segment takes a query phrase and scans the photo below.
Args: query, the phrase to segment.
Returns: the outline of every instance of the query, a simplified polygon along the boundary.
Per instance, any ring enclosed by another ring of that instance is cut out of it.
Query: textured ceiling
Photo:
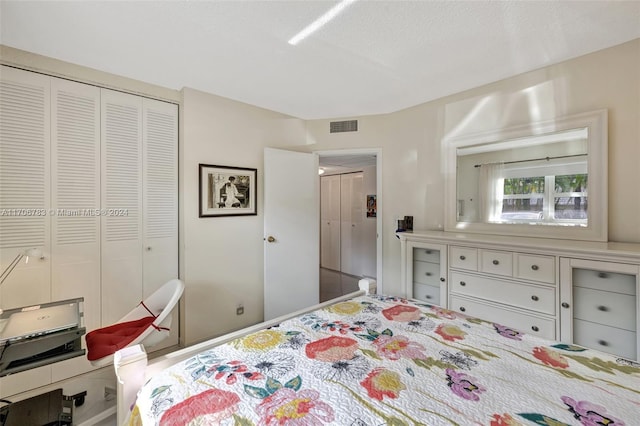
[[[0,42],[5,45],[174,89],[190,87],[306,119],[344,117],[392,112],[444,96],[618,44],[640,37],[640,1],[384,1],[361,0],[354,3],[333,21],[295,47],[286,43],[290,38],[333,6],[337,2],[321,1],[18,1],[0,2]]]

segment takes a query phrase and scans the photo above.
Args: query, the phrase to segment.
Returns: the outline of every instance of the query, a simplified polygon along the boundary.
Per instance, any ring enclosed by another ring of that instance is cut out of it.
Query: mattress
[[[206,351],[174,365],[151,378],[139,392],[129,420],[130,425],[494,425],[638,425],[640,421],[640,364],[593,350],[538,338],[496,323],[485,321],[419,302],[381,295],[369,295],[351,299],[305,314]]]

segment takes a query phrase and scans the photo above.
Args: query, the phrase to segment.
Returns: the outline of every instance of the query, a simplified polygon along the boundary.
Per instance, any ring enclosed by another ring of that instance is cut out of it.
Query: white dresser
[[[597,349],[636,361],[640,355],[640,342],[637,335],[640,324],[640,244],[614,243],[600,243],[540,238],[530,238],[427,231],[397,234],[401,238],[402,278],[406,291],[406,296],[503,325],[527,333]]]

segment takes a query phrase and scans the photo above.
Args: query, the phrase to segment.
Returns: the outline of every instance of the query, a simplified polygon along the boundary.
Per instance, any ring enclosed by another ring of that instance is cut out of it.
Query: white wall
[[[414,229],[436,229],[442,226],[444,210],[444,178],[442,141],[445,136],[460,135],[524,124],[529,122],[605,108],[609,111],[609,241],[640,242],[640,166],[640,38],[621,45],[528,73],[430,102],[387,115],[349,118],[359,119],[359,131],[355,133],[329,134],[329,120],[317,120],[306,122],[311,150],[381,147],[383,151],[383,199],[377,202],[383,213],[383,271],[384,293],[403,295],[404,291],[399,282],[400,270],[399,242],[394,235],[396,216],[414,215]]]
[[[263,309],[263,147],[296,147],[305,143],[304,121],[298,119],[221,97],[190,89],[183,89],[183,142],[181,152],[181,190],[183,197],[182,221],[183,265],[181,276],[185,281],[184,340],[188,344],[262,321]],[[258,169],[257,216],[212,217],[198,218],[198,163],[253,168]],[[236,306],[240,301],[244,304],[245,314],[236,317]]]

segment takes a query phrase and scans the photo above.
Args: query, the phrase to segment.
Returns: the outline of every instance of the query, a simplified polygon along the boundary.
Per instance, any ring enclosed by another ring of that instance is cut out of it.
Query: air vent
[[[330,122],[330,133],[349,132],[354,132],[358,130],[358,120],[347,120],[349,121],[344,121]]]

